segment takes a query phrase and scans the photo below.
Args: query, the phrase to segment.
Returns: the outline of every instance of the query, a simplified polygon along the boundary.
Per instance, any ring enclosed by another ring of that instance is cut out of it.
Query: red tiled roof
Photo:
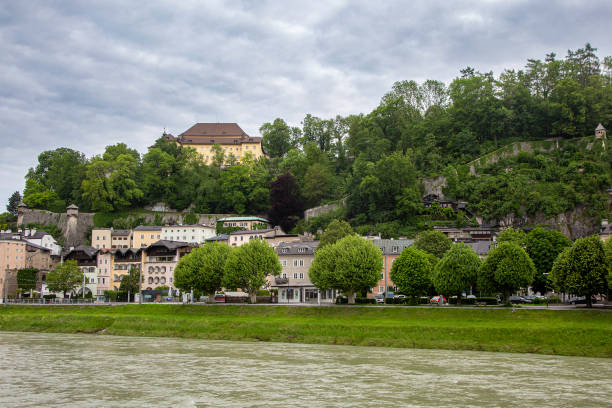
[[[219,137],[227,136],[230,137],[249,137],[238,125],[237,123],[197,123],[178,136],[196,136]]]

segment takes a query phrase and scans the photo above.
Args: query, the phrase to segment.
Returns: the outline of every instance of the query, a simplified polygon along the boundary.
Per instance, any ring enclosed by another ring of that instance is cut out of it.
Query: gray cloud
[[[257,134],[260,125],[279,116],[297,126],[307,112],[324,117],[371,111],[395,80],[412,79],[420,81],[430,78],[450,82],[467,64],[483,71],[523,67],[527,58],[543,58],[549,51],[564,56],[568,48],[577,49],[589,41],[598,48],[600,57],[612,54],[608,31],[612,8],[608,1],[457,1],[372,2],[368,1],[282,2],[158,1],[126,5],[124,1],[46,1],[6,2],[0,10],[0,142],[0,204],[3,209],[11,192],[23,189],[23,176],[41,151],[67,145],[90,156],[101,153],[106,145],[122,141],[143,153],[164,128],[176,135],[198,121],[237,121],[249,134]]]

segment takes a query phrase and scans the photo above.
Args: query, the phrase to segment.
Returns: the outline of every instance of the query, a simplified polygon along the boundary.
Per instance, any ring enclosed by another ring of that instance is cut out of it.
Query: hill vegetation
[[[412,235],[435,224],[472,224],[471,213],[493,221],[509,215],[524,216],[539,214],[550,217],[580,205],[586,207],[587,215],[595,218],[609,215],[605,192],[611,186],[609,150],[593,142],[593,131],[600,121],[606,127],[612,126],[612,56],[600,60],[590,43],[583,48],[569,51],[563,59],[549,53],[544,59],[529,59],[522,70],[507,69],[497,76],[467,67],[449,84],[434,80],[396,82],[371,113],[324,119],[307,114],[299,127],[290,127],[281,117],[263,124],[260,130],[269,158],[252,159],[247,154],[238,166],[233,156],[225,157],[219,148],[212,164],[206,166],[192,148],[181,148],[160,136],[143,156],[123,143],[107,146],[103,154],[88,159],[81,153],[65,147],[39,154],[38,165],[27,172],[24,202],[30,207],[62,212],[70,202],[87,211],[121,213],[160,201],[179,211],[187,209],[197,213],[280,214],[275,221],[288,229],[317,231],[334,218],[347,219],[358,233],[380,233],[384,236]],[[447,178],[446,197],[468,201],[468,212],[456,214],[437,207],[425,209],[421,201],[424,191],[422,178],[443,175]],[[489,161],[477,161],[478,170],[475,175],[466,164],[517,141],[535,141],[533,151]],[[302,209],[346,198],[346,208],[307,223],[299,219]],[[284,211],[278,211],[278,200],[284,200]],[[300,200],[287,200],[288,195],[299,196]],[[283,188],[291,190],[291,194],[283,194]]]

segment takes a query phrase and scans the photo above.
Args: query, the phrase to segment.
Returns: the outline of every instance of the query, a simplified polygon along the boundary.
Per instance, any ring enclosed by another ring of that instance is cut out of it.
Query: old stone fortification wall
[[[21,220],[21,225],[26,225],[32,223],[47,225],[55,225],[60,228],[65,238],[64,247],[76,246],[85,244],[88,229],[94,225],[93,217],[94,213],[80,213],[76,216],[69,216],[65,213],[60,214],[43,210],[29,209],[24,209]]]
[[[304,216],[306,223],[309,219],[329,213],[342,207],[346,207],[346,198],[341,200],[337,203],[333,203],[311,208],[304,211]]]

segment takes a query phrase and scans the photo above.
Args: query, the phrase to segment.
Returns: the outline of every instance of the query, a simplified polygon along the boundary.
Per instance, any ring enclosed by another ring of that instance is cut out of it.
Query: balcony
[[[288,284],[289,280],[288,278],[279,277],[275,277],[275,284],[280,285],[284,284]]]

